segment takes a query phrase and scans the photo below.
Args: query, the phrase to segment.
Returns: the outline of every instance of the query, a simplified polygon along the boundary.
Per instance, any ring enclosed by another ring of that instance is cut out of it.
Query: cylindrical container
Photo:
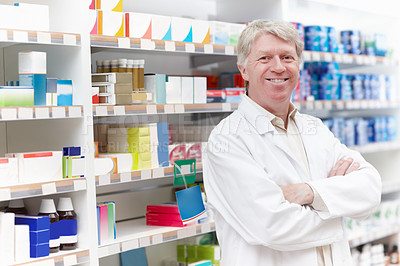
[[[60,197],[57,207],[57,211],[59,215],[60,241],[60,250],[72,250],[76,249],[77,245],[77,223],[76,214],[73,207],[72,203],[71,198],[67,197]]]
[[[132,77],[132,91],[134,90],[133,87],[134,77],[133,70],[134,60],[132,59],[128,59],[127,62],[127,72],[131,73]]]
[[[305,36],[305,50],[316,51],[321,51],[320,45],[321,31],[321,27],[319,26],[306,26],[305,28],[304,26]]]
[[[59,230],[59,216],[56,210],[53,199],[42,199],[40,208],[38,216],[39,215],[44,216],[48,216],[50,219],[50,253],[54,253],[59,251],[60,247]]]
[[[103,60],[103,73],[110,73],[111,71],[111,61],[109,60]]]
[[[97,60],[96,63],[97,68],[96,72],[99,73],[103,73],[103,61],[101,60]]]
[[[145,60],[139,60],[139,66],[138,70],[139,80],[139,89],[140,91],[144,91],[144,70]]]
[[[338,53],[338,46],[336,34],[336,31],[334,27],[328,27],[328,38],[329,48],[329,52],[334,53]]]
[[[139,91],[139,68],[140,60],[133,60],[133,91]]]
[[[10,212],[10,213],[26,215],[28,213],[26,207],[25,209],[24,203],[22,199],[15,199],[17,200],[12,200],[10,201],[7,209],[6,208],[6,213]]]
[[[127,61],[129,60],[125,59],[119,59],[118,62],[119,67],[119,71],[117,72],[127,72]]]
[[[320,26],[320,51],[325,52],[329,52],[329,36],[328,27],[324,26]]]
[[[111,72],[119,72],[119,65],[118,60],[111,60]]]

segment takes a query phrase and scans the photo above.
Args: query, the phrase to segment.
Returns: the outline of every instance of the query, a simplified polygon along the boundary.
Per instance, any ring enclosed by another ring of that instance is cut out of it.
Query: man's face
[[[297,55],[295,45],[273,35],[269,34],[261,34],[253,43],[252,48],[248,57],[247,66],[238,66],[242,74],[243,78],[249,82],[248,94],[250,98],[261,106],[270,111],[277,110],[283,103],[287,104],[290,100],[293,89],[296,87],[299,77],[299,59]]]

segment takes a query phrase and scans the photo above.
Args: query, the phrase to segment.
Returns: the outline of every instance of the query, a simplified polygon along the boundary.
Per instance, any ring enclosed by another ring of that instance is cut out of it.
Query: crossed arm
[[[299,183],[283,186],[279,186],[283,192],[285,199],[291,203],[296,203],[302,205],[312,204],[314,199],[314,195],[313,191],[310,186],[306,183]],[[357,162],[352,163],[355,161],[351,158],[343,159],[339,160],[331,170],[328,176],[328,178],[335,176],[343,176],[357,170],[361,165]]]

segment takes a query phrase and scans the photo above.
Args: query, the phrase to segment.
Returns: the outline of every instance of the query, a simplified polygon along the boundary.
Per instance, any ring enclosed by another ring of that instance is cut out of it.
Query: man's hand
[[[328,177],[337,176],[343,176],[352,172],[356,170],[360,167],[360,165],[357,161],[353,164],[352,164],[354,160],[351,158],[347,158],[349,159],[342,159],[337,162],[330,172],[328,176]]]
[[[280,187],[283,192],[285,199],[291,203],[296,203],[301,205],[305,205],[310,204],[313,202],[314,196],[313,192],[311,188],[308,184],[304,183],[297,183],[299,184],[295,184],[284,186],[280,186]]]

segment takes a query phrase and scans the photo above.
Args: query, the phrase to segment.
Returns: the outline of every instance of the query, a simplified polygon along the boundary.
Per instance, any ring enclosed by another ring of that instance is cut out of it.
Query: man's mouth
[[[282,83],[288,80],[288,78],[284,78],[282,79],[267,79],[268,81],[276,83]]]

